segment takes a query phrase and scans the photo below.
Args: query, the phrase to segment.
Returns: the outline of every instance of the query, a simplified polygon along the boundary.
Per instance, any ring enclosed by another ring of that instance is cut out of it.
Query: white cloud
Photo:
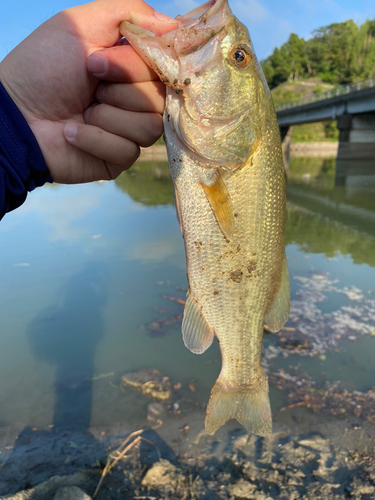
[[[83,195],[60,197],[56,194],[55,199],[48,199],[30,195],[25,203],[17,211],[17,215],[21,217],[29,212],[37,212],[41,221],[52,229],[47,238],[50,242],[59,241],[67,241],[71,242],[79,240],[90,234],[89,229],[84,225],[75,225],[80,219],[89,214],[100,205],[101,201],[100,195]]]

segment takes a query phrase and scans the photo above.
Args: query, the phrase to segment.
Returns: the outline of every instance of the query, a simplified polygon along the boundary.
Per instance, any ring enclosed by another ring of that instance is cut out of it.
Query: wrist
[[[38,144],[30,128],[22,114],[1,83],[0,84],[0,218],[6,213],[20,206],[25,200],[28,192],[47,182],[53,182]]]

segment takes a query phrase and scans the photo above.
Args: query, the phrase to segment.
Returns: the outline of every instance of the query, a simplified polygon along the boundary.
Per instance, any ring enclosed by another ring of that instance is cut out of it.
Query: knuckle
[[[149,147],[162,135],[163,131],[163,120],[161,115],[157,113],[151,113],[147,115],[147,119],[145,122],[144,128],[141,140],[139,143],[142,147]]]
[[[121,171],[129,169],[135,162],[139,157],[140,153],[140,149],[138,145],[131,141],[128,141],[126,147],[124,147],[118,158],[117,165],[121,167]]]
[[[98,86],[96,93],[96,97],[99,102],[117,107],[121,109],[126,109],[129,99],[127,89],[127,84],[121,83],[122,84],[114,83],[103,83]]]

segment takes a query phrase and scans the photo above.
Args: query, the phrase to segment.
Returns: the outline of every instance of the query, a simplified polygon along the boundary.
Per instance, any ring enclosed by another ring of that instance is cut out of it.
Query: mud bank
[[[275,425],[275,433],[269,439],[247,434],[232,421],[214,436],[207,436],[202,429],[202,411],[192,414],[182,422],[173,415],[159,430],[148,429],[139,434],[141,438],[104,478],[96,497],[98,500],[137,499],[247,499],[251,500],[320,498],[336,500],[350,498],[363,500],[375,498],[375,446],[371,435],[373,426],[322,416],[317,433],[308,431],[315,416],[307,408],[296,408]],[[33,436],[24,434],[13,449],[0,453],[1,500],[88,500],[93,496],[110,453],[117,449],[129,434],[124,432],[102,437],[89,433],[56,434]],[[288,432],[298,420],[299,434]]]

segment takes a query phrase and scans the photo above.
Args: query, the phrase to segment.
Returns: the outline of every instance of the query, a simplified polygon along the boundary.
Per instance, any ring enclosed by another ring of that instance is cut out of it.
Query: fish
[[[182,336],[186,347],[198,355],[206,351],[216,337],[221,351],[222,369],[212,389],[206,412],[205,429],[208,434],[213,434],[227,421],[234,418],[248,431],[263,436],[271,435],[272,423],[268,379],[261,365],[263,331],[265,321],[272,333],[278,331],[288,319],[290,306],[290,285],[284,240],[286,203],[285,196],[285,179],[279,129],[271,95],[253,47],[248,30],[232,13],[227,0],[211,0],[184,15],[178,16],[179,26],[174,31],[158,36],[151,31],[125,21],[120,26],[120,31],[134,49],[167,86],[164,119],[164,134],[175,195],[175,203],[186,252],[188,289],[182,324]]]

